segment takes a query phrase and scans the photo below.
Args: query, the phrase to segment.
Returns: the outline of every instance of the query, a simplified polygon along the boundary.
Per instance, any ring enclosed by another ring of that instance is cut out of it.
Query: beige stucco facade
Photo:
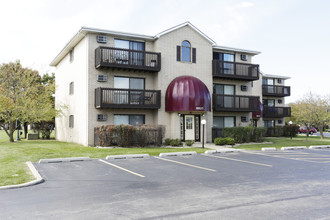
[[[216,48],[214,42],[189,23],[186,24],[151,38],[147,36],[93,30],[87,30],[82,34],[77,34],[66,47],[55,59],[51,64],[56,67],[56,106],[66,105],[64,114],[56,118],[56,139],[62,141],[73,142],[85,145],[94,145],[94,127],[114,123],[114,115],[118,114],[125,115],[144,115],[145,124],[158,125],[165,125],[166,129],[165,138],[180,138],[181,126],[180,115],[199,115],[201,120],[206,119],[205,137],[208,142],[212,141],[213,116],[228,116],[235,117],[236,126],[247,126],[251,124],[252,112],[226,112],[212,111],[182,112],[178,111],[168,112],[165,108],[165,95],[170,82],[180,76],[190,76],[195,77],[202,81],[210,92],[212,102],[213,84],[235,85],[235,95],[244,96],[258,96],[262,100],[262,74],[258,80],[251,81],[241,80],[222,79],[212,77],[212,68],[213,52],[233,53],[236,60],[242,63],[252,63],[253,52]],[[100,87],[105,88],[114,88],[114,77],[125,77],[144,78],[145,90],[161,90],[161,104],[159,109],[143,109],[95,108],[95,89]],[[161,53],[161,68],[159,72],[135,71],[118,68],[95,68],[95,49],[99,47],[114,47],[114,39],[129,40],[133,41],[144,42],[146,51]],[[177,46],[181,45],[183,41],[187,41],[191,44],[191,48],[196,48],[196,62],[189,62],[177,61]],[[107,43],[97,43],[97,35],[103,35],[107,37]],[[97,114],[107,115],[106,121],[97,121]],[[97,79],[99,74],[107,76],[107,80],[100,83]],[[69,115],[74,115],[74,127],[69,127]],[[74,81],[74,93],[69,95],[69,84]],[[240,60],[241,54],[248,54],[248,59],[244,61]],[[70,50],[74,49],[74,59],[70,62]],[[241,116],[247,117],[249,122],[241,122]],[[257,121],[258,126],[263,126],[262,118]],[[240,86],[247,86],[247,91],[242,91]]]

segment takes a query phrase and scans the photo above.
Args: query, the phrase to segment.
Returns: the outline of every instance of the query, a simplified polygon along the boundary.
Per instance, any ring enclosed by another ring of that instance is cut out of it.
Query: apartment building
[[[53,60],[51,66],[56,67],[56,106],[65,105],[64,114],[56,118],[56,140],[79,143],[85,145],[94,145],[94,128],[101,125],[116,124],[128,124],[135,125],[140,124],[165,125],[166,131],[165,138],[178,138],[184,141],[189,140],[201,141],[201,120],[206,120],[205,138],[208,143],[216,137],[222,136],[223,127],[244,126],[250,125],[272,127],[279,125],[284,125],[284,117],[290,116],[290,108],[285,107],[284,97],[290,95],[290,87],[284,86],[284,82],[288,77],[261,74],[257,64],[252,64],[252,58],[260,52],[217,45],[214,41],[189,22],[185,22],[162,32],[154,36],[143,35],[83,27],[79,31]]]

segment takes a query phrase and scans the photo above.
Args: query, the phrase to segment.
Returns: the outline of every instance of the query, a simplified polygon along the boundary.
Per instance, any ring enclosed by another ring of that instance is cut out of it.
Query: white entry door
[[[194,119],[194,115],[185,115],[185,140],[195,140],[195,129],[194,124],[195,126]]]

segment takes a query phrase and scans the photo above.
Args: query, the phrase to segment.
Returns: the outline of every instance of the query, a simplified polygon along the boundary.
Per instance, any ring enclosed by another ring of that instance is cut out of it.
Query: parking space
[[[308,149],[304,150],[288,150],[276,151],[256,152],[250,152],[248,153],[266,156],[270,157],[287,159],[292,160],[307,162],[312,163],[330,163],[330,150],[315,150]]]
[[[90,161],[85,161],[54,163],[35,163],[36,167],[46,182],[30,187],[5,191],[0,191],[0,219],[17,218],[24,215],[28,218],[50,219],[67,218],[75,219],[88,218],[137,219],[193,219],[208,218],[212,219],[220,217],[226,218],[255,219],[256,214],[260,219],[275,218],[282,214],[285,218],[323,217],[329,215],[328,206],[330,199],[328,188],[330,184],[330,151],[324,150],[305,150],[301,151],[276,151],[272,152],[248,151],[212,155],[201,154],[190,156],[152,157],[145,159],[94,159]],[[308,213],[301,211],[301,207],[306,208],[318,204],[317,212],[310,209]]]

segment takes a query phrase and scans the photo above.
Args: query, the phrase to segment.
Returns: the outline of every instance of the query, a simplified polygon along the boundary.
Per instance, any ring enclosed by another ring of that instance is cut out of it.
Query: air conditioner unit
[[[97,77],[97,81],[100,82],[107,82],[107,75],[98,75]]]
[[[241,122],[248,122],[248,118],[245,116],[241,116]]]
[[[105,114],[97,114],[97,121],[106,121],[107,119],[107,115]]]
[[[246,54],[241,54],[241,60],[243,61],[247,61],[248,59],[248,55]]]
[[[248,91],[248,87],[245,85],[241,85],[241,91]]]
[[[97,35],[97,42],[100,43],[107,43],[107,36],[101,35]]]

